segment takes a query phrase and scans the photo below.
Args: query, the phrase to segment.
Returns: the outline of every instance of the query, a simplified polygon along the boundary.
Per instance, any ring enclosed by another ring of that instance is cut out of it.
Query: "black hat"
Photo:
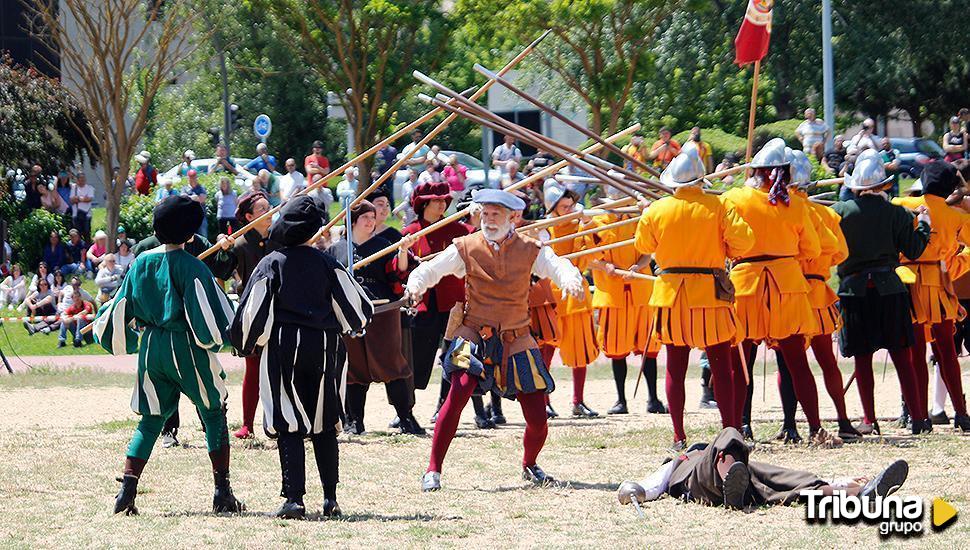
[[[921,174],[920,179],[922,180],[924,195],[930,194],[945,198],[950,196],[956,187],[958,182],[958,177],[956,173],[956,169],[951,164],[941,160],[937,160],[930,163],[926,164]]]
[[[167,197],[155,206],[153,212],[153,231],[161,244],[181,244],[189,240],[202,224],[204,217],[204,212],[201,204],[185,195],[177,195]]]
[[[368,195],[368,199],[371,203],[378,198],[381,197],[387,198],[390,202],[390,193],[386,183],[380,186]]]
[[[312,148],[322,148],[324,147],[323,142],[319,140],[315,140],[312,144]]]
[[[298,195],[286,202],[279,213],[279,217],[271,226],[269,236],[271,240],[284,246],[296,246],[304,243],[310,239],[323,225],[321,214],[314,200],[307,195]]]

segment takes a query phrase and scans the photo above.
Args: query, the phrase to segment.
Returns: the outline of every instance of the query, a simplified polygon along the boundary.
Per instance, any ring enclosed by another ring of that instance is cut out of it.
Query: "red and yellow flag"
[[[765,56],[768,50],[771,31],[773,0],[749,0],[744,19],[735,40],[736,52],[735,64],[743,65],[759,61]]]

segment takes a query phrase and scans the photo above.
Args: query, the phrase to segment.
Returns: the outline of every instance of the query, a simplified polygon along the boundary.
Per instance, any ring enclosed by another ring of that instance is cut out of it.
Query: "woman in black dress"
[[[347,432],[358,435],[364,433],[364,412],[367,392],[371,383],[385,383],[388,399],[397,412],[401,433],[420,435],[425,433],[412,414],[414,400],[408,382],[413,373],[412,368],[402,352],[401,341],[401,308],[390,306],[387,310],[376,314],[366,333],[357,337],[345,336],[344,341],[347,350],[348,366],[345,412],[347,419]],[[408,237],[395,255],[388,255],[353,272],[355,279],[365,290],[372,301],[396,302],[403,294],[403,283],[415,261],[407,252],[416,239]],[[353,241],[353,261],[355,262],[389,246],[389,241],[375,234],[377,226],[376,207],[365,199],[351,210],[351,237]],[[328,253],[346,266],[348,260],[348,242],[346,236],[328,249]]]

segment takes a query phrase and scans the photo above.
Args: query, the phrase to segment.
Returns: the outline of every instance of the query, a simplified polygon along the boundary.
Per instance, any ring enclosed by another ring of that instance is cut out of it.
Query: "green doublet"
[[[205,411],[221,411],[227,396],[224,372],[215,354],[226,340],[226,330],[234,314],[225,295],[216,285],[211,272],[203,263],[182,249],[169,250],[156,249],[138,257],[130,267],[123,283],[112,301],[104,305],[94,324],[94,335],[102,347],[112,354],[138,353],[137,381],[132,397],[132,409],[138,414],[167,417],[177,408],[179,392],[186,394],[199,409]],[[144,328],[140,342],[135,327]]]

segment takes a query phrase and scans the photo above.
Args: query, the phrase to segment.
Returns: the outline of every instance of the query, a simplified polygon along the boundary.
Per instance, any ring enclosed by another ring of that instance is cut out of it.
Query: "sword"
[[[377,300],[371,301],[375,306],[374,313],[375,315],[400,308],[408,303],[408,298],[402,298],[392,302],[388,300]]]
[[[639,386],[641,378],[645,376],[644,373],[644,365],[642,361],[636,380],[635,388],[633,396],[635,400]]]

